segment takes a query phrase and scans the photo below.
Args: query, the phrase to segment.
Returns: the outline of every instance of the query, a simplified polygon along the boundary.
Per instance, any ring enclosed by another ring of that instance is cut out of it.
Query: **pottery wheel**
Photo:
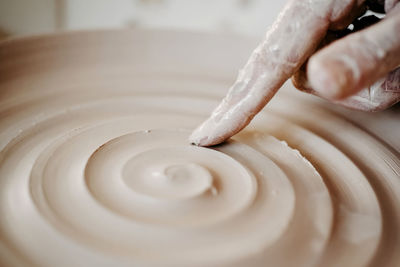
[[[400,266],[400,162],[398,137],[386,137],[368,128],[378,122],[380,130],[394,111],[369,116],[364,114],[343,111],[315,98],[298,92],[288,84],[245,130],[223,145],[207,148],[191,146],[187,140],[191,131],[208,116],[224,95],[255,43],[241,38],[186,33],[134,31],[110,31],[106,32],[86,32],[11,40],[0,43],[0,266],[331,266]]]

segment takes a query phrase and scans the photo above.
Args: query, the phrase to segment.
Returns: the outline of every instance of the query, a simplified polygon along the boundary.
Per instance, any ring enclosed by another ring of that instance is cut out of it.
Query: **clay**
[[[207,148],[190,145],[187,140],[193,129],[208,116],[209,110],[216,106],[254,42],[240,38],[187,33],[134,31],[127,30],[72,33],[7,41],[0,44],[0,266],[308,266],[398,266],[400,262],[400,165],[398,131],[398,114],[396,110],[369,116],[355,112],[348,113],[321,100],[302,95],[287,84],[247,128],[223,145]]]

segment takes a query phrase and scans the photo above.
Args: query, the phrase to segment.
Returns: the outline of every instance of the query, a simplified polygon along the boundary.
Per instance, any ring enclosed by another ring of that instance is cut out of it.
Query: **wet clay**
[[[391,120],[394,111],[373,115],[344,111],[312,97],[303,95],[287,85],[244,131],[222,145],[210,148],[191,146],[187,140],[191,132],[219,102],[254,43],[238,38],[187,33],[132,31],[110,31],[106,32],[86,32],[4,41],[0,46],[0,266],[284,266],[400,266],[400,163],[398,138],[384,129],[399,130],[398,120]]]

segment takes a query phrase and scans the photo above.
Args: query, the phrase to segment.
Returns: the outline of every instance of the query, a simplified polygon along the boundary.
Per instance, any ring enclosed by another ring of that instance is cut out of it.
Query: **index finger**
[[[209,118],[194,131],[190,137],[190,142],[195,145],[208,146],[219,144],[244,128],[252,119],[270,100],[287,79],[300,67],[316,48],[325,35],[332,21],[357,8],[358,1],[324,1],[318,0],[310,1],[302,0],[298,1],[294,0],[289,2],[280,14],[275,22],[266,34],[265,38],[252,54],[245,66],[239,73],[236,81],[230,89],[227,95],[217,107]]]

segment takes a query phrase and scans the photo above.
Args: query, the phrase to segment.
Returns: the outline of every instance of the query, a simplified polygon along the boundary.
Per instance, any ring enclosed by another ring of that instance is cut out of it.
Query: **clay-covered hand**
[[[400,100],[400,5],[395,6],[395,1],[386,1],[386,6],[383,1],[365,1],[372,11],[383,12],[385,7],[388,12],[388,16],[382,20],[373,15],[364,16],[353,21],[350,29],[329,31],[319,46],[319,51],[313,54],[310,58],[292,77],[292,82],[298,89],[321,96],[334,102],[357,110],[374,111],[385,109],[389,107]]]
[[[267,33],[264,40],[253,53],[226,96],[207,120],[194,131],[190,138],[191,143],[203,146],[215,145],[222,142],[244,128],[261,109],[265,106],[286,80],[293,76],[294,85],[301,89],[350,107],[363,110],[377,110],[385,108],[400,100],[400,30],[400,5],[397,0],[291,0],[285,7]],[[358,19],[369,9],[380,12],[386,12],[386,17],[371,26],[351,34],[345,35],[347,27],[353,23],[356,30],[372,23],[370,18]],[[341,39],[333,42],[337,38]]]

